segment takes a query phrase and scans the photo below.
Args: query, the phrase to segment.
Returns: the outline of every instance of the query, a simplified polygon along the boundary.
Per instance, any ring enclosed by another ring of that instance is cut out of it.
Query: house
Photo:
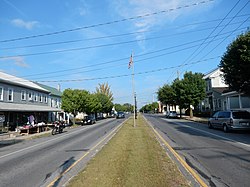
[[[231,109],[240,110],[248,110],[250,113],[250,97],[246,95],[242,94],[244,93],[239,93],[235,91],[229,91],[224,93],[223,92],[222,97],[224,97],[223,103],[224,101],[223,107],[224,105],[224,110],[233,110]]]
[[[0,119],[1,117],[0,127],[10,130],[15,130],[16,127],[29,123],[47,122],[55,120],[56,118],[52,118],[48,115],[62,112],[61,108],[61,93],[57,92],[50,87],[40,85],[31,81],[21,78],[2,72],[0,72]]]
[[[222,77],[223,73],[220,69],[221,68],[217,68],[204,75],[203,79],[205,80],[206,84],[206,98],[201,102],[199,107],[201,111],[206,112],[211,112],[215,111],[222,110],[225,108],[224,103],[224,98],[222,95],[222,93],[228,90],[228,85],[225,84]]]
[[[223,80],[223,76],[222,78],[223,72],[218,68],[214,70],[205,75],[203,78],[206,82],[206,98],[201,102],[199,107],[201,111],[206,112],[212,112],[220,110],[233,110],[231,109],[249,110],[250,112],[250,97],[243,94],[244,93],[239,93],[235,91],[230,91],[228,86]]]

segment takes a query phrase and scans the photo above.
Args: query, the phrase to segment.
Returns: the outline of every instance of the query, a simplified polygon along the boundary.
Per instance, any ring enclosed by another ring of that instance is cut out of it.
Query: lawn
[[[136,186],[151,187],[178,186],[189,186],[188,182],[165,152],[156,139],[152,129],[150,129],[146,121],[139,115],[136,121],[137,123],[136,127],[133,127],[133,118],[130,118],[110,141],[89,163],[86,168],[75,177],[73,178],[68,186],[74,187],[85,186],[91,187],[94,186],[108,187],[117,186],[125,186],[129,187]]]

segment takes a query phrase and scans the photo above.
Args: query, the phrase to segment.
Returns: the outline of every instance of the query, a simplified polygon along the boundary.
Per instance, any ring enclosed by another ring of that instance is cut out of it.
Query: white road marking
[[[250,144],[246,144],[241,142],[239,142],[235,140],[228,138],[215,134],[199,129],[186,125],[184,125],[180,123],[173,121],[170,122],[175,123],[177,124],[185,127],[188,128],[195,130],[199,132],[200,132],[211,135],[212,136],[220,138],[226,140],[231,141],[237,144],[244,145],[242,146],[250,147]],[[168,121],[170,120],[168,120],[163,118],[163,120]]]
[[[52,142],[58,139],[71,135],[75,133],[79,133],[79,130],[76,131],[72,132],[71,132],[67,134],[58,136],[58,137],[52,139],[38,144],[28,147],[12,152],[2,156],[0,156],[0,159],[4,158],[8,156],[13,155],[17,153],[25,151],[33,148],[39,146],[43,145],[47,143]],[[80,131],[84,131],[88,129],[89,128],[83,128],[85,129],[80,129]]]

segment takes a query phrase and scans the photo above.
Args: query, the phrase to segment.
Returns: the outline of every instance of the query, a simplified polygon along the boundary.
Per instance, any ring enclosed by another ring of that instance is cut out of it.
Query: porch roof
[[[8,103],[0,102],[0,111],[12,111],[25,112],[29,111],[38,112],[61,112],[62,110],[58,108],[54,108],[47,106],[32,105],[24,104]]]

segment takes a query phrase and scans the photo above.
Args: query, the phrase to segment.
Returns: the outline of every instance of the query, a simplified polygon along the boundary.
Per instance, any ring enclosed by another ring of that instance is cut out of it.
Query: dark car
[[[228,132],[230,130],[250,130],[250,113],[247,111],[236,110],[233,110],[229,111],[219,111],[214,114],[213,115],[208,121],[208,127],[211,128],[220,128],[224,130],[224,132]]]
[[[117,119],[121,118],[125,118],[125,113],[123,112],[118,112],[116,116]]]
[[[94,115],[87,115],[89,116],[85,116],[83,122],[82,120],[82,125],[91,125],[97,122],[96,121],[96,120]]]

